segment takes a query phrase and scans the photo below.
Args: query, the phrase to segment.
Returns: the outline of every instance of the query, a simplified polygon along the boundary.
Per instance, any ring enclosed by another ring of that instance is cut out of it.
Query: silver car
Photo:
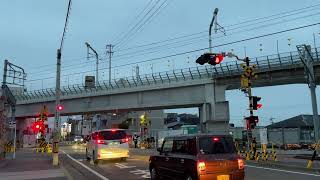
[[[83,143],[83,139],[84,140],[81,136],[75,136],[74,138],[74,142],[77,143]]]

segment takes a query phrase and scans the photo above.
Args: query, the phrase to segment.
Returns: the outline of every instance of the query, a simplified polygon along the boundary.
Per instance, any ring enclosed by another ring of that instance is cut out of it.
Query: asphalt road
[[[85,158],[85,147],[79,146],[73,145],[75,146],[68,146],[62,147],[62,151],[66,153],[61,155],[62,159],[62,164],[70,175],[70,176],[77,177],[73,179],[88,179],[93,180],[97,179],[110,180],[133,180],[150,179],[150,175],[148,169],[148,157],[139,155],[131,154],[130,158],[127,159],[127,161],[105,161],[101,162],[97,165],[90,164]],[[247,165],[245,169],[246,171],[246,180],[282,180],[286,179],[293,180],[320,180],[320,174],[317,175],[305,172],[300,172],[292,171],[284,169],[278,169],[266,168],[257,166],[253,166]]]

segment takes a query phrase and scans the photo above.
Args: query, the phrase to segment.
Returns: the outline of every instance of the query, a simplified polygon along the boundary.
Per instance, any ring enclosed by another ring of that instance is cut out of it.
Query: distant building
[[[144,114],[145,114],[147,119],[151,122],[149,127],[149,131],[163,130],[164,126],[164,118],[165,118],[163,110],[152,110],[150,111],[142,111],[115,113],[101,114],[97,114],[93,116],[92,122],[92,126],[93,130],[111,128],[117,128],[122,125],[125,124],[127,125],[129,130],[133,132],[140,132],[140,116]]]
[[[179,124],[175,122],[182,122],[180,123],[181,125],[186,124],[194,125],[198,125],[200,124],[200,120],[198,116],[199,115],[192,114],[182,113],[184,114],[172,113],[166,113],[165,123],[168,127],[172,125],[173,124]]]
[[[311,115],[299,115],[267,126],[266,127],[268,130],[268,138],[269,142],[276,144],[284,145],[287,144],[309,144],[314,142],[314,135],[313,116]]]

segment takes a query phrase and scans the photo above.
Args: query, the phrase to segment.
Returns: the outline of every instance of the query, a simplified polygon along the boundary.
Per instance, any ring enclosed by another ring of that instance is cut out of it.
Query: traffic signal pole
[[[217,30],[217,20],[218,8],[215,8],[213,15],[212,20],[209,27],[209,52],[212,53],[212,29],[214,23],[215,27],[214,29],[216,34]],[[213,120],[217,119],[216,118],[216,100],[216,84],[214,72],[213,68],[211,65],[211,70],[213,82],[213,98],[214,104],[210,106],[214,106],[214,107],[210,109],[213,109],[212,116],[213,114]],[[207,132],[208,132],[208,128],[206,124],[205,125],[204,131]]]
[[[317,107],[316,90],[315,76],[314,72],[313,63],[313,57],[311,53],[311,46],[309,45],[304,45],[298,45],[297,48],[299,52],[300,56],[301,59],[304,65],[307,76],[307,82],[310,89],[311,98],[312,104],[313,116],[314,130],[315,138],[315,142],[318,142],[320,139],[320,125],[318,111]]]
[[[53,158],[53,165],[57,166],[58,164],[59,166],[58,154],[59,150],[59,146],[58,146],[60,138],[60,129],[59,131],[60,123],[60,110],[59,112],[58,108],[55,108],[55,115],[54,128],[53,147],[53,154],[52,152]],[[57,62],[56,81],[56,99],[55,103],[56,105],[55,107],[58,107],[60,104],[60,86],[61,68],[61,51],[59,48],[57,51]]]
[[[252,94],[252,89],[251,80],[251,76],[248,76],[248,90],[249,106],[250,116],[253,116],[253,111]],[[250,149],[250,145],[252,136],[250,136],[249,133],[252,135],[252,133],[251,128],[247,128],[247,145],[248,149]],[[248,57],[246,57],[244,61],[245,61],[247,67],[250,67],[250,61]]]

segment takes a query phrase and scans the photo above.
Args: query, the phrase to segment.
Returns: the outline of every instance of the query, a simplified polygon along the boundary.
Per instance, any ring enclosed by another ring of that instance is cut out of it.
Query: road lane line
[[[66,152],[62,151],[66,156],[67,154],[67,158],[68,157],[72,160],[80,165],[89,171],[97,176],[103,180],[111,180],[109,179],[97,172],[87,166],[80,162],[75,159],[68,154]]]
[[[263,169],[267,170],[276,171],[290,173],[304,175],[313,176],[320,177],[320,174],[314,174],[299,172],[285,170],[277,169],[263,167],[248,165],[244,165],[247,167],[255,168],[259,169]]]

